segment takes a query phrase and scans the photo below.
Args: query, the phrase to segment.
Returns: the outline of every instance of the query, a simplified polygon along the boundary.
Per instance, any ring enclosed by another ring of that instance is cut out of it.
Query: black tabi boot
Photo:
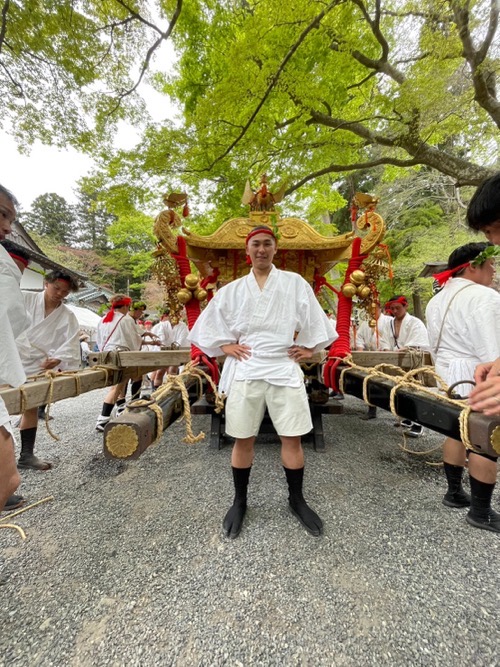
[[[455,508],[461,508],[470,506],[471,502],[471,498],[465,491],[462,486],[463,467],[444,462],[444,470],[448,484],[448,489],[443,498],[442,502],[445,506]]]
[[[22,469],[28,469],[28,468],[45,471],[52,468],[52,464],[40,459],[34,455],[34,446],[36,438],[37,427],[25,429],[20,430],[21,444],[21,451],[17,466]]]
[[[472,526],[494,532],[500,533],[500,515],[491,508],[491,500],[495,484],[490,484],[477,480],[470,475],[471,497],[471,506],[465,520]]]
[[[131,383],[131,400],[138,400],[140,397],[141,390],[142,384],[142,376],[140,379],[135,381]]]
[[[377,416],[377,410],[376,406],[371,406],[371,404],[368,408],[368,412],[364,415],[360,415],[360,419],[364,420],[368,420],[375,419]]]
[[[234,485],[235,489],[235,495],[233,504],[227,513],[223,521],[223,529],[226,537],[233,539],[237,537],[241,532],[243,521],[247,507],[247,493],[249,478],[251,467],[247,468],[238,468],[232,467]]]
[[[303,484],[304,468],[294,469],[289,469],[284,467],[289,490],[289,506],[291,511],[298,519],[309,533],[314,536],[318,536],[322,534],[323,530],[323,525],[322,521],[316,513],[307,505],[302,492]]]

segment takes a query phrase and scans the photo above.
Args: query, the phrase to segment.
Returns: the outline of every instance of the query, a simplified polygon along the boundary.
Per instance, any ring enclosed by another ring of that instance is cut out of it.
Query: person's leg
[[[466,507],[470,506],[470,496],[464,490],[462,486],[462,480],[466,459],[466,450],[462,442],[451,438],[446,438],[443,444],[443,457],[444,471],[447,479],[448,487],[447,491],[442,501],[445,506],[456,508]]]
[[[160,387],[162,385],[164,377],[165,374],[167,369],[161,369],[157,371],[156,371],[153,376],[153,388],[156,389]]]
[[[10,433],[5,426],[0,426],[0,508],[3,509],[7,501],[20,484],[21,480],[16,464],[13,439]]]
[[[233,449],[231,459],[233,478],[235,493],[233,504],[227,512],[223,521],[223,529],[226,536],[234,539],[240,534],[247,507],[247,492],[250,472],[254,457],[254,447],[255,437],[241,439],[236,439]]]
[[[490,457],[469,451],[469,471],[471,491],[471,506],[466,518],[467,522],[475,527],[481,528],[495,532],[500,532],[500,515],[491,508],[491,499],[496,484],[497,470],[497,461],[495,457]]]
[[[376,406],[374,406],[370,405],[366,414],[360,416],[360,419],[364,420],[368,420],[375,419],[377,415],[377,410]]]
[[[38,420],[38,408],[32,408],[25,411],[22,416],[20,424],[21,452],[19,457],[18,464],[18,468],[28,468],[40,470],[48,470],[52,467],[51,463],[42,460],[34,455],[34,447],[36,439]]]
[[[112,410],[120,395],[126,387],[126,382],[110,387],[104,400],[100,416],[98,418],[96,424],[96,430],[102,432],[110,419]]]
[[[323,532],[323,523],[317,514],[307,504],[303,496],[304,458],[300,436],[280,436],[282,446],[281,453],[282,461],[285,472],[289,490],[289,503],[290,509],[310,534],[318,536]]]

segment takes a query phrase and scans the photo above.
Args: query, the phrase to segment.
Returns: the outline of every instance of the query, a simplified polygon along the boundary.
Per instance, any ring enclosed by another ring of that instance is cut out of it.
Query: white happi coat
[[[113,314],[113,320],[105,323],[102,318],[97,324],[96,341],[98,348],[101,352],[119,349],[125,349],[131,351],[135,351],[140,350],[142,340],[140,331],[135,321],[131,316],[115,311]]]
[[[5,384],[15,387],[22,385],[25,381],[26,377],[17,348],[16,339],[29,324],[30,320],[25,309],[21,291],[19,286],[22,274],[15,263],[4,248],[0,245],[0,311],[1,315],[0,322],[0,386]],[[0,425],[6,428],[12,436],[12,431],[9,414],[2,398],[0,398]]]
[[[309,284],[298,274],[279,270],[273,266],[262,291],[259,287],[253,272],[221,288],[203,311],[189,335],[189,340],[211,357],[223,355],[221,346],[230,343],[247,344],[251,349],[250,359],[239,361],[229,355],[224,364],[219,389],[227,394],[234,380],[265,380],[272,385],[298,387],[303,383],[303,374],[299,364],[288,356],[288,349],[295,344],[309,348],[316,352],[321,351],[339,336],[320,306]]]
[[[180,348],[186,348],[190,347],[189,339],[188,338],[189,334],[189,330],[187,326],[184,322],[181,321],[172,327],[172,332],[173,342],[177,343]]]
[[[396,351],[403,348],[413,347],[420,348],[425,350],[429,350],[429,341],[426,327],[420,319],[407,313],[401,323],[399,335],[400,336],[396,337],[395,330],[395,320],[391,317],[383,323],[379,329],[380,339],[380,350],[391,350]]]
[[[494,360],[500,356],[500,294],[491,288],[483,286],[461,277],[449,279],[440,292],[429,301],[426,311],[426,317],[431,349],[437,373],[450,385],[462,380],[472,380],[475,368],[478,364]],[[462,396],[469,395],[472,385],[458,385],[455,390]]]
[[[79,368],[81,359],[79,335],[80,337],[80,327],[77,319],[73,312],[63,304],[54,309],[49,315],[45,317],[45,308],[44,291],[35,293],[23,292],[25,306],[32,319],[31,325],[16,341],[23,365],[27,375],[43,372],[42,363],[48,358],[60,358],[61,362],[57,368],[51,370],[74,370]]]
[[[0,321],[0,384],[7,384],[15,387],[19,386],[25,382],[26,377],[16,344],[16,338],[28,327],[30,320],[25,308],[21,290],[19,286],[22,274],[12,259],[4,248],[0,245],[0,310],[1,314]]]
[[[356,340],[356,347],[368,351],[373,351],[382,350],[382,332],[385,328],[390,326],[390,322],[393,318],[380,312],[376,327],[372,328],[366,320],[361,323],[357,331]],[[377,328],[378,330],[378,337],[377,334]]]
[[[163,320],[158,323],[153,327],[151,331],[160,339],[162,346],[170,348],[173,341],[173,332],[171,323],[167,320]]]

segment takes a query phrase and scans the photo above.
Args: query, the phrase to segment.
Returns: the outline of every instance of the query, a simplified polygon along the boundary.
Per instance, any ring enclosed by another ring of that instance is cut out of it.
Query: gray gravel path
[[[444,482],[442,471],[424,463],[439,460],[439,453],[419,458],[401,452],[401,430],[394,428],[392,415],[380,411],[377,421],[363,422],[358,417],[367,410],[360,401],[347,397],[344,415],[324,418],[327,452],[316,453],[306,444],[306,497],[324,520],[326,533],[319,540],[309,536],[287,510],[285,482],[276,442],[258,443],[251,480],[248,517],[240,538],[230,542],[221,535],[221,521],[232,497],[228,447],[219,452],[209,449],[206,440],[194,446],[182,444],[183,424],[171,426],[158,446],[149,449],[136,463],[113,462],[102,458],[102,438],[92,430],[104,393],[99,391],[55,404],[53,428],[63,439],[55,444],[41,427],[37,452],[55,462],[52,472],[24,472],[22,491],[31,502],[53,494],[56,500],[24,513],[17,521],[29,535],[23,544],[15,531],[0,530],[0,666],[99,665],[229,665],[372,666],[387,665],[500,666],[500,628],[497,622],[500,597],[500,536],[468,527],[464,510],[449,510],[441,504]],[[424,451],[440,443],[441,436],[432,434],[408,444]],[[208,417],[194,417],[194,427],[209,431]]]

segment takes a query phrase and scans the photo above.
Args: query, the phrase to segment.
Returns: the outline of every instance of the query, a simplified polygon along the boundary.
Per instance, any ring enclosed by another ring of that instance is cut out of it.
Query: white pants
[[[305,385],[294,387],[272,385],[264,380],[233,381],[226,403],[225,413],[226,417],[226,433],[232,437],[242,439],[252,437],[257,435],[267,407],[272,422],[279,436],[292,437],[298,436],[308,433],[312,428],[312,423]]]

